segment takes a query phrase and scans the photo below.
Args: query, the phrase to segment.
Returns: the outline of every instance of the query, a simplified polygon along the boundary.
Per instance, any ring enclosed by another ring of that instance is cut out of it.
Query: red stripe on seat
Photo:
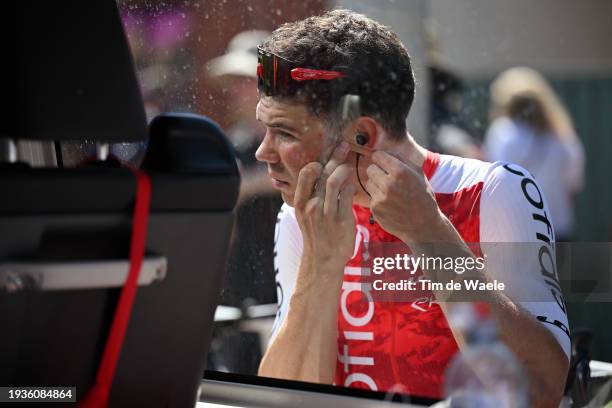
[[[112,324],[98,370],[94,385],[78,405],[83,408],[105,408],[109,406],[110,393],[118,361],[122,348],[138,286],[138,280],[144,256],[151,192],[151,181],[149,177],[144,171],[129,167],[131,171],[135,174],[137,183],[133,219],[130,253],[130,266],[127,278],[122,289]]]

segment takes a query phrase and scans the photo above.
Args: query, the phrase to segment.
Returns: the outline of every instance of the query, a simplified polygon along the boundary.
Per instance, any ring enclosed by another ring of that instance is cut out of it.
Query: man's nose
[[[257,160],[263,162],[273,164],[279,162],[279,157],[272,139],[270,132],[266,132],[266,134],[260,145],[256,151],[255,156]]]

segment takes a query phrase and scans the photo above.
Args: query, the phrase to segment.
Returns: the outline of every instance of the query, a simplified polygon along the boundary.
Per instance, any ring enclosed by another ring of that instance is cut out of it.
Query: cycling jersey
[[[488,275],[505,283],[509,297],[527,292],[534,296],[516,301],[551,332],[569,357],[570,349],[569,331],[565,307],[554,269],[542,267],[542,253],[553,254],[550,259],[554,266],[554,238],[546,202],[541,191],[529,173],[518,166],[501,162],[487,163],[476,160],[428,153],[423,170],[431,185],[439,208],[453,224],[466,243],[504,242],[531,243],[518,257],[503,251],[496,251],[487,258],[486,271]],[[343,286],[339,296],[338,319],[338,357],[334,384],[383,391],[399,384],[409,394],[441,398],[444,371],[458,348],[442,310],[432,295],[409,302],[385,302],[373,300],[370,293],[362,293],[358,284],[360,266],[369,246],[378,242],[400,242],[398,238],[386,232],[376,223],[371,223],[369,209],[353,205],[357,231],[354,255],[345,267]],[[285,204],[279,213],[275,235],[275,268],[279,306],[273,331],[274,337],[286,315],[290,298],[293,292],[303,247],[302,238],[293,208]]]

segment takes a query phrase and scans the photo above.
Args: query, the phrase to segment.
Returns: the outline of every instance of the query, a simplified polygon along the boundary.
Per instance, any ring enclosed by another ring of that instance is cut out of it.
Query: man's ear
[[[353,132],[351,141],[356,143],[360,145],[371,149],[375,146],[377,141],[380,136],[380,127],[374,118],[366,116],[361,116],[355,120],[353,128]]]

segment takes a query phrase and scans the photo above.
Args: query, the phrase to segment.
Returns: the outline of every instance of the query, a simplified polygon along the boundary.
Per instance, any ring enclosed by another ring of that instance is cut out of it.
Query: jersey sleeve
[[[294,209],[286,204],[283,204],[278,215],[275,229],[274,250],[274,259],[275,277],[278,307],[270,341],[274,339],[287,313],[289,302],[294,290],[297,275],[303,249],[303,242],[301,232],[295,216]]]
[[[492,278],[504,283],[506,287],[505,293],[527,311],[552,333],[569,358],[570,352],[570,335],[566,307],[561,291],[556,269],[554,232],[544,192],[529,172],[517,165],[499,162],[493,164],[485,179],[480,202],[480,236],[481,246],[485,255],[487,272]]]

